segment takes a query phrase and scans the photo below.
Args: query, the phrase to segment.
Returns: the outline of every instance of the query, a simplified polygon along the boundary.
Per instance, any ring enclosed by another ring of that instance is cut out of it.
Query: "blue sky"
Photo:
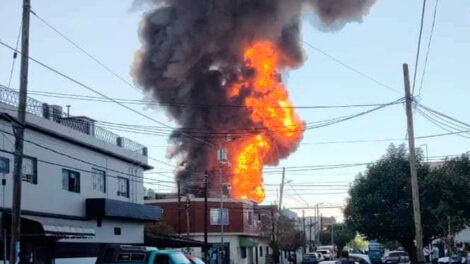
[[[316,105],[386,103],[401,97],[403,89],[402,63],[407,61],[413,74],[419,28],[419,23],[422,1],[390,1],[378,0],[361,23],[353,23],[336,32],[324,32],[316,29],[309,18],[302,24],[303,40],[400,92],[391,91],[353,72],[308,46],[304,46],[308,59],[302,67],[285,75],[286,83],[294,105]],[[143,10],[132,10],[132,1],[93,0],[71,1],[33,0],[32,9],[124,78],[131,80],[129,73],[134,53],[140,46],[137,33],[138,26]],[[426,73],[420,100],[423,104],[464,121],[470,121],[468,104],[470,77],[470,2],[461,0],[439,2],[436,24]],[[362,117],[328,127],[306,131],[300,148],[287,159],[281,162],[280,166],[299,166],[325,164],[359,163],[373,161],[381,157],[390,142],[371,142],[340,144],[317,144],[323,142],[396,138],[404,138],[406,134],[406,123],[403,105],[395,105]],[[110,74],[32,16],[31,21],[31,56],[44,62],[72,76],[90,86],[112,97],[135,99],[141,99],[142,95]],[[158,125],[113,104],[81,101],[35,96],[36,99],[62,105],[70,104],[72,115],[86,115],[101,121],[146,125]],[[89,95],[95,95],[76,85],[32,63],[30,67],[29,90]],[[293,184],[334,182],[340,184],[349,184],[364,167],[305,172],[287,172],[287,177]],[[21,1],[1,1],[0,6],[0,39],[11,45],[15,44],[21,20]],[[469,139],[454,136],[417,140],[417,145],[427,144],[429,156],[436,156],[462,153],[469,150]],[[347,194],[339,191],[299,190],[308,204],[322,203],[335,205],[344,203]],[[149,155],[165,161],[165,147],[167,143],[166,137],[119,133],[151,147]],[[358,112],[365,109],[300,109],[298,112],[302,119],[310,122]],[[0,46],[0,83],[7,86],[12,62],[12,52]],[[445,132],[416,115],[415,134],[418,136]],[[426,51],[435,0],[429,0],[424,24],[422,53]],[[289,207],[305,206],[291,187],[286,187],[285,205]],[[134,108],[170,125],[171,121],[164,113],[141,106]],[[280,183],[279,173],[265,175],[265,183]],[[19,60],[17,60],[11,87],[18,89]],[[276,200],[275,186],[268,188],[266,203]],[[171,171],[170,167],[151,161],[157,171]],[[324,209],[322,214],[339,216],[341,211]],[[421,77],[421,68],[418,75],[418,88]],[[419,62],[421,67],[424,63],[424,55]],[[152,173],[151,178],[160,177]],[[321,192],[334,194],[319,195]],[[159,179],[170,180],[167,176]]]

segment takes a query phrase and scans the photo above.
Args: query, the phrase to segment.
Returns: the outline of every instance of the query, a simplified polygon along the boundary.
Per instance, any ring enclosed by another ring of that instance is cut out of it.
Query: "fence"
[[[120,136],[95,124],[95,121],[86,117],[69,117],[62,112],[62,107],[58,106],[50,105],[28,97],[27,100],[26,112],[47,119],[88,135],[92,136],[100,140],[123,148],[132,151],[139,152],[145,156],[147,152],[146,147],[138,143],[126,138]],[[19,93],[13,89],[0,85],[0,102],[10,105],[14,107],[18,107],[19,101]]]

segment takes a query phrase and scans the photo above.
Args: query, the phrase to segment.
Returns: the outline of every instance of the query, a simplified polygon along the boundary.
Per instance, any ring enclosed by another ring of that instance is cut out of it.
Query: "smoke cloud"
[[[281,68],[288,69],[299,67],[304,62],[304,55],[300,41],[300,24],[302,11],[306,10],[318,17],[324,27],[337,29],[352,21],[360,21],[376,0],[148,0],[149,8],[141,21],[139,34],[142,46],[136,53],[132,69],[132,74],[137,84],[157,102],[161,103],[166,112],[180,126],[170,135],[170,140],[173,145],[169,151],[170,158],[177,158],[181,160],[182,169],[176,173],[184,192],[202,195],[204,172],[216,173],[216,153],[214,147],[192,138],[193,136],[216,145],[224,140],[226,134],[244,133],[258,126],[249,118],[250,109],[242,107],[229,107],[243,104],[243,95],[234,99],[227,98],[227,86],[237,81],[237,75],[243,62],[243,50],[246,45],[261,40],[268,40],[276,44],[282,53]],[[273,166],[297,148],[297,144],[287,146],[280,142],[275,147],[277,153],[266,162]],[[210,181],[210,186],[215,186],[214,181]]]

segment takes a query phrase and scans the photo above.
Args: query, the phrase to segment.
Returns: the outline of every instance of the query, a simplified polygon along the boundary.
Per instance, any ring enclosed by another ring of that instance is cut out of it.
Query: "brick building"
[[[255,203],[248,201],[240,201],[228,198],[224,198],[223,203],[223,210],[220,209],[220,198],[209,198],[207,207],[208,225],[208,242],[211,248],[210,252],[211,256],[216,256],[217,248],[221,247],[221,225],[223,225],[224,233],[224,239],[225,255],[223,263],[250,264],[262,264],[266,263],[267,255],[273,252],[268,246],[268,241],[263,240],[260,236],[260,227],[261,229],[259,210]],[[149,200],[144,201],[148,205],[153,205],[158,206],[163,209],[163,215],[162,220],[174,228],[174,230],[182,236],[195,240],[204,241],[204,198],[190,198],[182,197],[179,206],[176,198]],[[193,248],[191,253],[197,256],[202,256],[201,248]]]

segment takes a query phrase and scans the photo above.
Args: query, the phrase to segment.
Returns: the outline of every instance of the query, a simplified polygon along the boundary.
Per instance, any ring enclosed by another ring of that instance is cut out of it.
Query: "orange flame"
[[[254,70],[255,77],[240,77],[240,81],[230,86],[227,94],[231,98],[239,97],[241,89],[248,89],[248,94],[244,100],[244,105],[250,109],[250,119],[260,127],[261,133],[244,138],[232,144],[229,150],[229,156],[232,164],[231,193],[232,197],[239,199],[247,199],[260,203],[266,198],[263,186],[262,170],[267,161],[274,165],[281,159],[276,156],[277,149],[274,145],[280,145],[288,147],[296,145],[301,140],[304,124],[294,112],[286,90],[279,75],[280,61],[279,52],[274,44],[268,41],[261,41],[255,43],[246,49],[244,53],[245,67]]]

